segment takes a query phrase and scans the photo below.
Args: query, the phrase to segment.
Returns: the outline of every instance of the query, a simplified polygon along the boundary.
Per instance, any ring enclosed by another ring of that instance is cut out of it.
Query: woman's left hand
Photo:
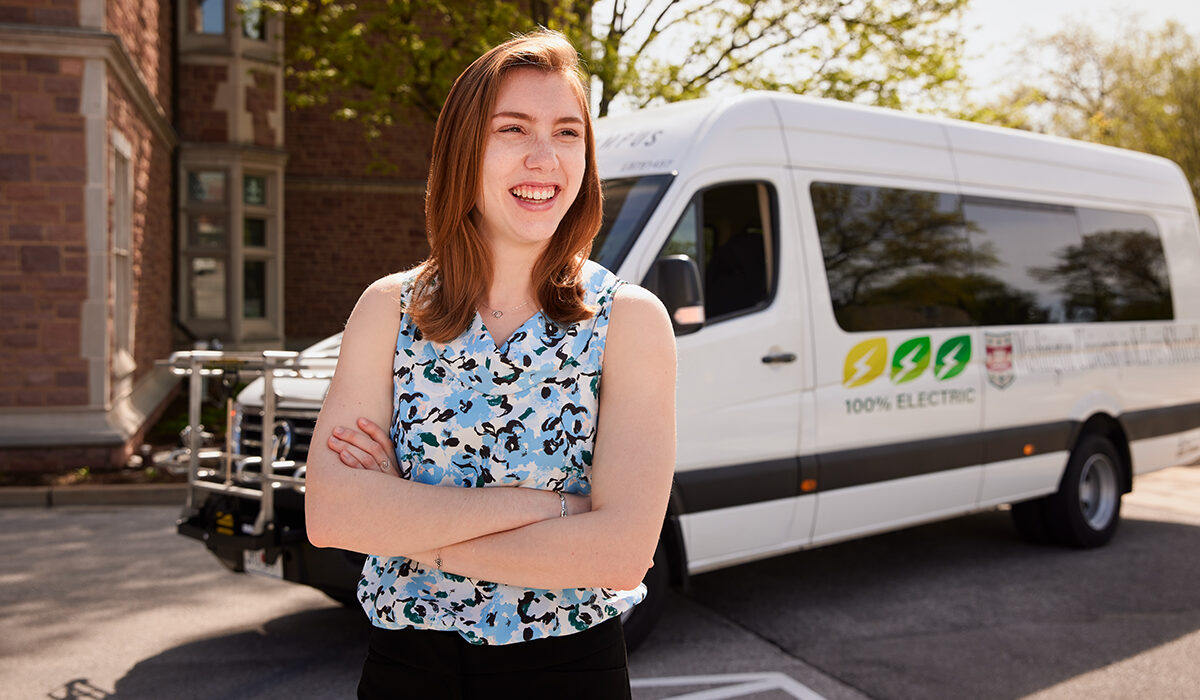
[[[399,475],[395,461],[395,447],[386,431],[373,422],[365,418],[359,418],[357,422],[359,430],[339,426],[335,427],[327,442],[329,449],[338,454],[343,464],[352,468],[372,470],[391,475]]]

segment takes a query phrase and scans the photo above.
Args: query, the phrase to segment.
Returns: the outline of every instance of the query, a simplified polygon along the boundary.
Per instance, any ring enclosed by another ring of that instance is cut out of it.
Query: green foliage
[[[286,37],[284,56],[289,84],[286,101],[293,109],[327,104],[335,97],[338,108],[334,117],[362,122],[369,138],[378,137],[381,129],[394,124],[398,111],[411,109],[434,120],[455,77],[478,55],[517,32],[533,28],[513,3],[454,0],[370,0],[360,3],[331,0],[262,0],[261,7],[268,13],[283,17]]]
[[[1018,72],[1029,77],[996,103],[970,109],[962,116],[980,121],[1029,128],[1168,157],[1181,165],[1189,179],[1194,196],[1200,201],[1200,42],[1171,21],[1155,32],[1140,31],[1133,23],[1118,41],[1104,41],[1084,25],[1071,26],[1046,38],[1032,41],[1023,53],[1023,68]]]
[[[616,0],[610,16],[598,15],[594,24],[598,48],[598,73],[602,87],[598,111],[603,116],[616,96],[624,94],[635,109],[657,101],[673,101],[702,96],[717,86],[790,92],[895,107],[909,106],[917,97],[931,104],[960,84],[961,38],[947,21],[958,16],[968,0],[863,0],[855,3],[842,0],[729,0],[708,3],[701,0],[651,0],[632,10],[629,3]]]
[[[716,88],[777,90],[900,107],[919,99],[930,102],[960,86],[961,40],[946,20],[956,18],[968,0],[616,0],[598,4],[588,0],[533,0],[529,2],[442,0],[259,0],[263,11],[285,17],[285,60],[289,79],[288,102],[293,108],[335,103],[335,117],[362,122],[368,137],[377,137],[407,109],[434,120],[455,76],[475,57],[513,34],[544,26],[564,32],[580,50],[592,78],[598,115],[604,116],[615,103],[631,108],[701,96]]]

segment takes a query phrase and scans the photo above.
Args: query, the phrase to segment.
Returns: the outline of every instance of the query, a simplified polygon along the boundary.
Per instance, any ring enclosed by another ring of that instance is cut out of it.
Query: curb
[[[36,507],[109,505],[114,506],[149,505],[181,505],[185,502],[188,485],[184,484],[152,484],[55,487],[45,486],[0,488],[0,507]]]

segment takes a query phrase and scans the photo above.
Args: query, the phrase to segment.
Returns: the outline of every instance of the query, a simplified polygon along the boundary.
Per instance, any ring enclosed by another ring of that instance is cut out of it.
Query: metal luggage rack
[[[263,535],[275,521],[275,492],[280,489],[304,493],[304,467],[291,460],[274,460],[275,440],[262,439],[257,446],[261,451],[259,455],[238,454],[234,450],[232,397],[227,397],[225,409],[225,436],[223,448],[202,446],[201,406],[206,378],[219,378],[223,380],[261,377],[264,383],[262,398],[262,424],[266,427],[275,423],[278,397],[274,389],[274,380],[278,378],[326,378],[332,375],[335,357],[305,356],[288,351],[235,352],[196,350],[175,352],[166,360],[159,360],[155,364],[169,367],[172,374],[188,377],[189,429],[186,439],[188,484],[186,511],[195,513],[198,508],[200,492],[211,492],[260,501],[259,512],[255,520],[253,536]],[[246,467],[261,467],[261,474],[253,473],[261,488],[251,488],[235,483],[235,477],[247,472]],[[220,466],[215,470],[200,467],[202,458],[207,463],[217,461]],[[285,475],[276,470],[292,472]]]

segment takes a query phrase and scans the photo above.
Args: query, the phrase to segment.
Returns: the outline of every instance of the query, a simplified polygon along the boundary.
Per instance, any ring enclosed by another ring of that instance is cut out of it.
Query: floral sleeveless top
[[[463,487],[520,486],[585,495],[590,493],[590,474],[595,437],[603,353],[613,294],[624,281],[590,260],[583,266],[584,302],[598,307],[594,317],[563,327],[537,312],[497,348],[478,312],[468,330],[445,346],[425,340],[407,313],[402,315],[395,353],[393,407],[390,429],[401,477],[428,484]],[[390,630],[407,627],[456,632],[474,644],[506,644],[576,633],[629,610],[646,596],[644,584],[631,592],[596,588],[548,590],[524,588],[458,576],[403,557],[367,557],[357,595],[373,625]],[[400,301],[407,304],[414,272],[406,277]]]

